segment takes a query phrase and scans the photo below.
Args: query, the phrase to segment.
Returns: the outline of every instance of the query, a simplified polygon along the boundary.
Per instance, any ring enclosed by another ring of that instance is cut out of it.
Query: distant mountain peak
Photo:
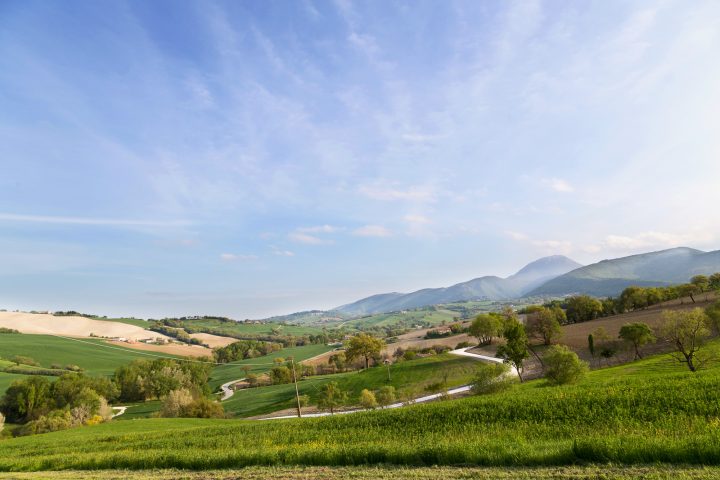
[[[537,272],[550,273],[554,273],[558,271],[562,271],[561,275],[571,270],[582,267],[583,265],[563,255],[553,255],[544,257],[543,257],[528,264],[518,271],[515,275],[524,275]]]

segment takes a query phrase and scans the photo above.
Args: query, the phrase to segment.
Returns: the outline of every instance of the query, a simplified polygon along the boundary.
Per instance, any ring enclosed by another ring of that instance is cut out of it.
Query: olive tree
[[[335,409],[344,405],[347,401],[347,393],[340,389],[337,382],[329,382],[320,388],[320,394],[318,398],[318,407],[322,410],[329,410],[331,414],[334,414]]]
[[[690,311],[663,311],[663,319],[660,330],[661,337],[671,343],[675,350],[672,355],[678,362],[686,364],[693,373],[705,361],[698,356],[698,352],[702,347],[710,332],[707,326],[708,318],[704,311],[698,307]]]
[[[384,341],[366,333],[360,333],[350,339],[347,343],[345,350],[345,356],[348,361],[352,361],[356,358],[364,358],[365,364],[365,368],[368,368],[370,359],[378,356],[385,345]]]
[[[499,336],[502,329],[502,322],[500,318],[494,315],[486,314],[479,314],[473,321],[469,328],[470,335],[476,337],[481,344],[488,345],[492,343],[493,337]]]
[[[632,345],[634,352],[634,359],[641,359],[640,348],[646,344],[651,343],[655,341],[655,337],[651,329],[647,324],[640,322],[636,322],[634,323],[628,323],[622,326],[619,332],[619,338]]]

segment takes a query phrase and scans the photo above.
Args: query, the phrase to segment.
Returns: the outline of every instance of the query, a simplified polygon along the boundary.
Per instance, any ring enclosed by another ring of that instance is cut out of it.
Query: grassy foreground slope
[[[106,480],[211,480],[312,480],[316,479],[337,480],[361,479],[384,480],[401,480],[412,478],[417,480],[458,479],[501,480],[517,479],[534,480],[581,480],[599,479],[606,480],[695,480],[715,479],[720,477],[720,468],[712,467],[674,467],[656,466],[624,467],[601,465],[588,466],[523,468],[430,467],[251,467],[240,470],[221,470],[201,472],[173,470],[127,471],[129,470],[41,472],[0,474],[0,479],[67,480],[83,479]]]
[[[345,466],[379,464],[407,465],[552,466],[609,462],[633,466],[658,463],[720,465],[720,368],[716,365],[694,375],[660,357],[592,373],[587,380],[577,386],[547,387],[536,381],[504,393],[399,409],[311,419],[266,421],[180,419],[153,419],[117,422],[36,436],[0,441],[0,470],[109,469],[142,469],[175,468],[196,470],[235,468],[257,465]]]

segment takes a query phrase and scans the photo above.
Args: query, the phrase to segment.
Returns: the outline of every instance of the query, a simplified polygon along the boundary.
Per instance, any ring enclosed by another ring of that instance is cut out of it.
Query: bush
[[[20,355],[16,355],[10,358],[10,360],[18,366],[22,364],[32,366],[40,366],[40,364],[30,357]]]
[[[285,384],[292,383],[293,379],[292,377],[292,373],[287,366],[278,366],[272,368],[269,374],[273,384]]]
[[[378,390],[376,395],[376,399],[379,405],[383,407],[387,406],[396,402],[396,392],[394,386],[384,386]]]
[[[373,409],[377,408],[378,404],[374,393],[367,389],[363,389],[360,395],[359,402],[362,407],[366,409]]]
[[[225,418],[225,414],[223,406],[218,402],[210,400],[204,397],[201,397],[183,409],[181,416],[187,418]]]
[[[14,329],[7,328],[3,327],[0,327],[0,334],[18,334],[20,333],[18,330]]]
[[[471,347],[476,345],[472,343],[467,341],[464,341],[459,343],[455,346],[455,350],[456,349],[466,348]]]
[[[503,363],[482,363],[479,367],[472,384],[471,391],[475,394],[487,394],[499,392],[508,389],[513,383],[513,378],[509,377],[510,367]]]
[[[181,416],[185,408],[194,402],[194,398],[188,389],[178,389],[170,392],[163,401],[161,409],[159,413],[160,417],[172,418]]]
[[[549,383],[555,385],[560,385],[574,383],[582,379],[586,374],[588,370],[588,364],[580,359],[577,354],[564,345],[556,345],[551,347],[543,358],[546,368],[546,372],[545,376]]]

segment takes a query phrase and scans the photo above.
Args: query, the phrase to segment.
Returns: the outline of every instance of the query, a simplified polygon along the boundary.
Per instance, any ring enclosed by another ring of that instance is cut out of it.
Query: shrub
[[[18,366],[22,364],[32,366],[40,366],[40,364],[36,361],[30,357],[26,356],[18,355],[13,356],[9,359]]]
[[[285,384],[293,382],[292,373],[287,366],[278,366],[272,368],[270,372],[270,377],[273,384]]]
[[[362,407],[366,409],[373,409],[377,408],[378,404],[374,393],[367,389],[363,389],[360,395],[359,402]]]
[[[20,333],[18,330],[14,329],[7,328],[3,327],[0,327],[0,334],[18,334]]]
[[[459,343],[455,346],[455,350],[456,349],[466,348],[474,346],[474,344],[470,342],[466,341],[464,341]]]
[[[499,392],[507,389],[513,384],[513,379],[508,376],[510,369],[508,365],[500,363],[482,363],[479,367],[472,384],[471,391],[475,394],[486,394]]]
[[[397,398],[395,388],[392,386],[382,386],[378,391],[376,395],[376,399],[379,405],[383,407],[387,406],[396,402]]]
[[[161,409],[159,413],[160,416],[169,418],[180,417],[186,407],[195,401],[189,390],[184,389],[170,391],[163,401]]]
[[[223,406],[219,402],[213,401],[204,397],[201,397],[183,409],[181,416],[187,418],[225,418],[225,414]]]
[[[546,372],[545,376],[550,384],[559,385],[574,383],[578,381],[584,377],[588,371],[588,367],[587,363],[579,359],[577,354],[564,345],[556,345],[551,347],[543,358],[546,368]]]

